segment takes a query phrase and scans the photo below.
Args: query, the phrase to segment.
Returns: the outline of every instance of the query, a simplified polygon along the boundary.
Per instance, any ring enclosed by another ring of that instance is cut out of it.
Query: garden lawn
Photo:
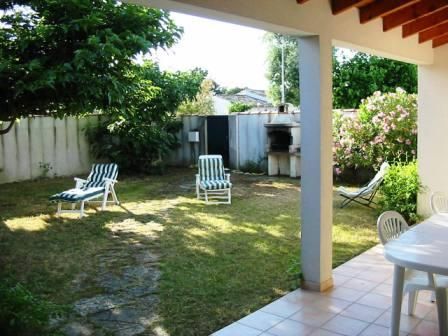
[[[87,210],[87,216],[81,220],[72,215],[65,215],[60,218],[54,216],[56,206],[47,202],[49,195],[73,186],[71,178],[58,178],[2,185],[0,195],[0,278],[11,277],[24,283],[31,291],[57,303],[71,304],[77,300],[103,293],[96,280],[105,257],[113,256],[109,271],[116,274],[121,268],[137,263],[132,253],[143,248],[158,256],[161,273],[158,291],[160,301],[157,308],[159,319],[157,323],[171,335],[207,335],[259,308],[298,286],[300,243],[299,237],[300,221],[299,209],[300,199],[300,180],[285,178],[270,178],[263,176],[231,175],[234,184],[232,205],[206,205],[194,198],[194,170],[171,169],[165,175],[136,178],[120,176],[116,189],[122,205],[109,207],[104,213],[93,207]],[[335,193],[333,238],[334,244],[333,266],[339,265],[378,243],[376,235],[376,211],[356,205],[343,209],[338,207],[341,200]]]

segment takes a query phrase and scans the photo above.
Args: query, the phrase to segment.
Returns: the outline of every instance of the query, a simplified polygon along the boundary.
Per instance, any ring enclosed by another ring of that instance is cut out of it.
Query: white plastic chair
[[[410,269],[406,269],[405,274],[404,293],[409,293],[408,310],[408,315],[413,315],[415,310],[419,290],[428,290],[435,293],[436,287],[448,287],[448,278],[443,276],[435,275],[431,273],[424,272]],[[379,216],[377,223],[378,234],[380,240],[383,245],[387,244],[389,241],[398,238],[403,233],[407,231],[409,227],[402,215],[395,211],[387,211]]]
[[[431,209],[434,214],[444,214],[448,215],[448,198],[446,194],[442,192],[433,192],[431,196],[430,201],[430,205]]]

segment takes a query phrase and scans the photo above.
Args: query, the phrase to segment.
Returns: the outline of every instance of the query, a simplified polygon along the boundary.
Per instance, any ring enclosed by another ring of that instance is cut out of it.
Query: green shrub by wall
[[[416,222],[418,220],[417,211],[417,196],[422,187],[417,168],[417,161],[413,161],[409,163],[396,163],[391,165],[380,188],[380,202],[379,202],[381,211],[394,210],[403,215],[406,220],[412,223]]]

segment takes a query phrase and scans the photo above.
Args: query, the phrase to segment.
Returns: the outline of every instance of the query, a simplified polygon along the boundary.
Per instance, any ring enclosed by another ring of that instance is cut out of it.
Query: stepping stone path
[[[76,314],[68,318],[60,329],[66,336],[114,335],[121,336],[130,336],[140,334],[162,336],[169,336],[164,330],[156,325],[158,319],[156,308],[158,303],[157,286],[160,275],[158,267],[159,256],[149,250],[150,242],[155,241],[157,236],[153,231],[160,231],[160,224],[150,222],[145,224],[128,219],[124,222],[112,224],[111,231],[117,234],[123,234],[119,238],[129,242],[129,233],[137,232],[141,235],[144,231],[146,238],[142,241],[133,241],[124,251],[122,244],[120,249],[105,251],[104,255],[98,256],[99,268],[94,280],[96,286],[101,289],[102,294],[79,300],[72,305]],[[87,278],[87,274],[80,274],[75,278],[73,285],[74,291],[81,290],[82,282]]]

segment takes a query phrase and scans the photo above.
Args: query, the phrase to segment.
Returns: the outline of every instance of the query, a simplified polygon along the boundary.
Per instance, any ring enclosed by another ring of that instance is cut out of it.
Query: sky
[[[264,31],[222,22],[176,13],[170,13],[177,25],[184,27],[184,33],[179,43],[167,51],[160,50],[153,56],[159,63],[162,70],[187,70],[199,67],[208,70],[208,77],[216,81],[219,85],[229,87],[248,87],[254,89],[268,89],[268,82],[265,76],[266,71],[267,47],[263,42]]]

